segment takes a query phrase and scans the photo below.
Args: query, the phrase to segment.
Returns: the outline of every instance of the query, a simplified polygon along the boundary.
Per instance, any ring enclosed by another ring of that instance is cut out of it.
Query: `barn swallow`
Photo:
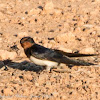
[[[61,64],[72,65],[81,65],[85,66],[94,65],[94,64],[82,61],[76,60],[71,59],[70,57],[76,57],[93,56],[96,54],[80,54],[72,53],[68,53],[58,50],[51,49],[47,48],[35,43],[33,39],[30,37],[23,37],[20,41],[21,46],[24,48],[24,51],[26,55],[34,64],[42,66],[46,66],[46,68],[48,71],[55,66],[57,66]]]

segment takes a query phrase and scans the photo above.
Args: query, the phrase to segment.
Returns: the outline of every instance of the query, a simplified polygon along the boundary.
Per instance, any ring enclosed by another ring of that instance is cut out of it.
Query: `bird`
[[[35,42],[33,39],[34,38],[32,38],[28,36],[29,37],[23,37],[20,41],[20,43],[23,48],[26,55],[34,64],[42,66],[45,66],[47,71],[50,71],[53,67],[58,66],[62,64],[69,65],[76,65],[81,66],[79,65],[86,66],[93,65],[95,64],[91,63],[83,61],[72,59],[72,57],[81,57],[90,56],[94,56],[97,54],[87,54],[73,53],[69,53],[59,50],[58,50],[47,48],[43,46],[36,43]]]

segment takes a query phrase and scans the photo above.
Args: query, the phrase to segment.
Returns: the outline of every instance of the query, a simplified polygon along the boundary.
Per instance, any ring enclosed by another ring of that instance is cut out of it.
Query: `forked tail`
[[[76,65],[81,66],[79,65],[86,66],[95,65],[95,64],[87,62],[86,62],[83,60],[77,60],[71,59],[68,57],[63,57],[61,60],[61,62],[66,64],[67,65],[71,64],[72,65]]]

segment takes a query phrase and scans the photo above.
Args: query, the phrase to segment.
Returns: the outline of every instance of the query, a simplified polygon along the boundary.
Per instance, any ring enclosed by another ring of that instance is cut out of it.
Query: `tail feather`
[[[84,57],[93,56],[97,56],[99,54],[86,54],[74,53],[70,53],[59,50],[55,50],[58,52],[66,56],[71,57]]]
[[[67,65],[71,65],[69,64],[74,65],[76,65],[81,66],[79,65],[86,66],[95,65],[95,64],[83,61],[84,60],[77,60],[71,59],[68,57],[63,57],[61,60],[61,62],[66,64]]]

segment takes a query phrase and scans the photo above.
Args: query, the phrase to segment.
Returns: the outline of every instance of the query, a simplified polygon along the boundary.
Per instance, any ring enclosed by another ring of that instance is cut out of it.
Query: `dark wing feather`
[[[92,65],[90,63],[82,61],[75,60],[68,58],[70,57],[65,56],[61,53],[56,51],[56,50],[49,49],[44,47],[37,44],[33,45],[30,49],[31,51],[31,55],[39,59],[43,59],[53,61],[60,63],[70,64],[77,65]]]
[[[63,56],[62,54],[57,52],[54,50],[47,48],[44,47],[37,44],[36,44],[32,46],[31,49],[31,55],[39,59],[44,59],[54,61],[59,62],[60,60]]]
[[[59,50],[55,50],[55,51],[60,53],[68,57],[84,57],[93,56],[97,56],[97,54],[86,54],[74,53],[70,53]]]

